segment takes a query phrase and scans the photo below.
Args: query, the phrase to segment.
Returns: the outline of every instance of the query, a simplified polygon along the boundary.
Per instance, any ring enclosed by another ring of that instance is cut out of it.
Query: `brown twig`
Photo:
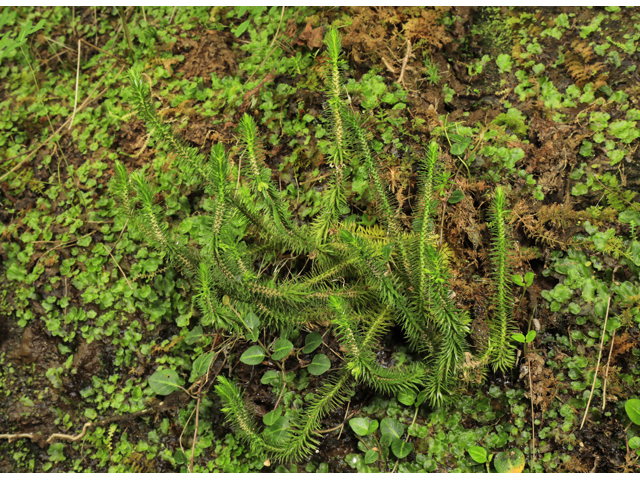
[[[598,370],[601,358],[602,350],[606,328],[610,305],[611,294],[608,299],[607,308],[603,326],[603,330],[602,333],[598,359],[594,375],[594,379],[588,401],[582,421],[580,429],[582,429],[586,419],[594,391],[597,378]]]
[[[303,181],[305,182],[300,182],[299,185],[303,185],[321,180],[329,176],[333,175],[334,172],[333,171],[328,173],[309,180]]]
[[[77,73],[76,77],[75,96],[73,113],[69,122],[68,130],[70,130],[73,124],[73,121],[75,117],[77,109],[78,96],[79,84],[80,66],[81,54],[81,40],[78,40],[77,59]]]
[[[193,473],[194,458],[195,454],[195,449],[197,440],[197,436],[199,425],[199,411],[201,399],[201,395],[202,389],[205,383],[206,382],[202,382],[198,391],[197,398],[197,402],[195,412],[196,412],[195,425],[194,433],[192,441],[192,449],[189,470],[190,473]]]
[[[121,58],[97,46],[83,39],[80,40],[86,45],[93,48],[118,61],[128,63],[128,60],[124,59]]]
[[[606,404],[606,389],[609,369],[610,365],[610,361],[613,347],[614,346],[616,330],[613,331],[613,332],[610,349],[608,357],[607,366],[605,373],[605,375],[603,385],[603,401],[602,410],[604,411]]]
[[[344,421],[340,424],[336,426],[329,429],[323,430],[316,430],[315,432],[320,434],[329,433],[343,427],[347,420],[351,419],[356,413],[357,412],[353,412],[347,417],[345,417]]]
[[[152,407],[131,414],[109,417],[103,420],[96,422],[87,422],[83,425],[83,429],[79,434],[74,436],[66,434],[60,434],[56,433],[49,436],[44,442],[51,445],[56,440],[64,440],[72,442],[78,441],[84,437],[88,429],[94,427],[116,422],[126,422],[138,417],[152,413],[162,411],[173,408],[175,406],[165,400]],[[0,439],[6,439],[10,441],[16,440],[22,438],[27,438],[35,442],[41,439],[43,435],[32,433],[18,433],[14,434],[0,434]]]
[[[398,81],[398,83],[402,83],[408,61],[412,53],[412,49],[410,40],[407,40],[407,48],[405,56],[403,59],[402,66],[400,74]]]
[[[125,16],[124,7],[120,6],[117,8],[121,18],[124,33],[128,44],[129,50],[129,56],[132,64],[134,62],[133,49],[131,41],[127,22],[128,18]],[[174,9],[175,11],[175,6]]]
[[[222,346],[212,357],[208,366],[206,375],[203,381],[201,381],[197,394],[197,403],[194,411],[196,415],[195,422],[195,428],[192,443],[191,460],[190,458],[189,472],[193,474],[193,469],[195,453],[195,449],[197,441],[197,434],[199,426],[199,411],[203,388],[209,382],[209,371],[213,363],[217,358],[219,354],[223,349]],[[180,445],[182,449],[181,438],[194,412],[192,412],[180,437]],[[219,368],[215,375],[217,375],[221,370],[226,362],[226,356],[225,359]],[[215,347],[215,340],[213,344]]]
[[[346,420],[349,410],[350,404],[350,400],[349,400],[346,411],[345,412],[345,416],[343,420],[342,424],[338,437],[338,439],[340,439],[343,429],[345,422],[346,424]]]
[[[274,410],[277,409],[279,403],[282,398],[284,393],[286,389],[286,382],[284,379],[284,371],[283,374],[283,386],[279,396],[274,407]]]
[[[528,364],[528,369],[530,388],[531,409],[532,431],[532,470],[536,469],[535,468],[535,426],[534,409],[533,392],[531,370],[531,363],[529,358],[527,358]]]
[[[70,47],[65,44],[55,40],[46,36],[44,36],[45,40],[56,44],[68,50],[73,53],[77,53],[77,51],[75,51]]]
[[[122,274],[131,290],[134,290],[125,273],[120,266],[113,255],[112,252],[115,247],[120,239],[127,225],[128,221],[128,219],[127,219],[124,226],[123,227],[118,238],[115,243],[109,251],[108,253]]]
[[[55,246],[48,250],[42,255],[39,257],[34,266],[35,269],[35,267],[40,261],[42,259],[49,253],[60,248],[65,247],[71,245],[75,243],[81,239],[91,235],[97,232],[97,230],[94,230],[89,233],[73,240],[71,240],[67,242],[63,242],[58,245]],[[38,242],[32,242],[35,243],[40,243]]]

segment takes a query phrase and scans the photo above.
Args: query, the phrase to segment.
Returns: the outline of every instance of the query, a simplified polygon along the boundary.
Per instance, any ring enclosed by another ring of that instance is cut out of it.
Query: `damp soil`
[[[565,8],[501,10],[497,13],[475,7],[435,7],[416,15],[411,8],[352,8],[319,10],[311,27],[322,27],[347,10],[353,21],[342,34],[350,74],[357,79],[375,67],[390,85],[397,81],[408,39],[419,49],[426,49],[456,95],[447,103],[442,88],[425,82],[423,65],[415,56],[408,59],[403,81],[407,94],[407,116],[420,120],[417,133],[427,137],[432,129],[442,125],[439,115],[447,115],[448,123],[488,124],[501,113],[500,100],[506,98],[530,119],[527,142],[514,142],[531,161],[523,168],[538,179],[549,205],[571,201],[568,172],[580,163],[579,144],[588,132],[585,123],[556,124],[541,105],[531,100],[520,101],[513,91],[515,84],[502,84],[494,62],[479,76],[470,76],[468,66],[473,59],[505,53],[499,43],[480,33],[494,15],[513,16],[529,10],[540,21],[571,10],[588,19],[598,14],[595,10]],[[9,397],[0,399],[0,424],[12,431],[73,434],[54,421],[67,413],[74,425],[82,425],[85,402],[79,393],[91,383],[92,376],[128,375],[149,376],[153,369],[142,357],[130,373],[115,365],[115,348],[106,341],[86,342],[79,337],[65,347],[74,352],[73,375],[62,375],[52,384],[46,374],[62,366],[66,356],[60,353],[59,343],[36,316],[27,328],[19,328],[14,316],[0,316],[0,352],[16,369]],[[483,326],[489,305],[484,286],[475,279],[488,276],[486,249],[490,237],[479,209],[490,186],[462,179],[458,184],[467,194],[465,200],[447,209],[443,223],[444,233],[457,257],[470,267],[462,269],[454,284],[460,306],[474,312],[473,343],[480,344],[486,336]],[[164,66],[187,79],[201,79],[203,87],[210,87],[212,71],[219,76],[240,74],[245,81],[251,73],[237,70],[248,53],[237,47],[237,39],[228,31],[211,31],[197,26],[165,49],[184,59]],[[573,471],[589,471],[596,465],[598,472],[614,472],[625,463],[624,452],[619,449],[623,427],[613,414],[588,424],[576,434],[578,448],[571,453]],[[566,334],[567,326],[562,316],[542,311],[541,290],[552,288],[557,280],[541,276],[551,248],[533,240],[522,225],[515,229],[519,245],[540,247],[541,257],[531,262],[537,277],[515,317],[524,332],[535,309],[552,348],[555,333]],[[230,110],[214,123],[185,104],[175,110],[188,119],[181,132],[188,144],[206,151],[218,140],[232,147],[238,119],[245,110],[251,112],[250,100],[262,86],[258,86],[244,101],[238,110]],[[55,165],[73,165],[77,170],[85,161],[72,136],[63,133],[58,147],[45,146],[26,166],[37,180],[46,181],[55,170],[64,184],[68,171]],[[153,161],[155,150],[149,146],[145,123],[131,117],[118,128],[112,150],[119,153],[128,170],[139,169]],[[177,396],[169,401],[170,406],[126,421],[130,443],[146,439],[149,432],[166,417],[172,425],[164,440],[171,451],[179,447],[181,429],[177,424],[177,412],[189,399]],[[346,454],[358,452],[358,441],[349,427],[324,434],[316,452],[298,464],[328,462],[331,472],[354,471],[343,462]],[[256,419],[272,409],[278,400],[276,393],[259,382],[264,372],[274,366],[267,363],[253,367],[237,362],[230,371],[246,391],[246,401],[255,408]],[[36,208],[40,192],[29,187],[16,193],[3,182],[0,219],[21,234],[29,229],[7,207],[18,211]],[[100,309],[84,303],[76,287],[59,280],[45,296],[44,285],[59,274],[60,262],[70,255],[63,248],[35,285],[37,297],[70,297],[69,307]],[[331,429],[363,406],[375,393],[358,386],[350,404],[334,410],[322,422],[323,429]],[[323,100],[313,92],[300,87],[297,101],[286,107],[290,116],[323,111]],[[490,374],[481,388],[527,388],[525,381],[515,372]],[[231,431],[221,414],[219,400],[212,394],[212,405],[200,421],[211,423],[219,439]],[[536,372],[541,402],[555,389],[554,373],[544,366],[543,357]],[[308,49],[319,31],[287,26],[294,49]],[[65,53],[53,58],[44,51],[35,53],[52,68],[74,69],[75,56]],[[277,178],[284,157],[292,152],[286,144],[268,151],[266,160]],[[144,341],[170,339],[179,332],[174,324],[145,333]],[[391,361],[393,349],[402,342],[401,335],[393,334],[386,339],[379,359],[383,364]],[[622,90],[638,82],[637,74],[625,76],[614,70],[607,79]],[[629,188],[640,190],[640,160],[636,153],[635,162],[626,171]],[[566,69],[555,69],[551,79],[558,88],[577,82]],[[415,188],[415,171],[399,171],[397,181],[406,186],[407,197]],[[337,365],[340,345],[328,334],[323,352]],[[540,62],[556,62],[558,41],[549,38]],[[47,445],[26,442],[34,458],[43,463],[48,461]],[[174,471],[173,465],[157,457],[143,468],[158,472]],[[301,78],[269,74],[263,81],[296,85]],[[323,176],[330,168],[321,161],[297,172],[282,171],[303,176],[316,167]],[[295,369],[312,360],[309,356],[286,360],[286,369]],[[569,225],[553,229],[556,236],[567,239],[575,233]],[[79,23],[92,21],[92,9],[77,8]],[[443,11],[452,11],[455,23],[446,28],[440,21]],[[48,392],[30,405],[20,399],[36,391]],[[569,47],[577,40],[577,32],[566,32],[561,41]],[[91,234],[93,242],[102,242],[102,234],[85,228],[75,235]],[[14,471],[9,458],[0,455],[0,471]],[[186,192],[194,210],[203,192]],[[319,388],[321,380],[312,375],[306,393]],[[564,444],[549,441],[551,451],[566,452]],[[49,169],[36,168],[45,156],[52,157]],[[238,343],[232,352],[237,359],[248,345]],[[64,456],[75,461],[78,451],[65,447]],[[34,312],[45,312],[39,300],[29,302]],[[96,45],[105,45],[107,35],[90,39]],[[121,260],[123,266],[136,262],[132,253]],[[29,131],[36,137],[42,125],[34,123]],[[587,196],[577,208],[598,202]],[[113,162],[107,158],[107,176],[113,175]],[[53,215],[61,214],[65,207],[52,205]],[[402,141],[420,147],[409,136]],[[619,366],[624,374],[626,363],[620,358]],[[422,408],[418,424],[429,410]],[[87,460],[89,466],[97,467],[97,460]],[[464,420],[466,426],[474,426],[474,420]],[[107,195],[106,186],[95,194]],[[621,22],[621,31],[632,27]],[[262,471],[276,471],[272,465]],[[352,209],[360,208],[354,199]],[[3,261],[7,252],[0,251]],[[281,180],[285,187],[290,180]],[[229,373],[229,364],[222,371]]]

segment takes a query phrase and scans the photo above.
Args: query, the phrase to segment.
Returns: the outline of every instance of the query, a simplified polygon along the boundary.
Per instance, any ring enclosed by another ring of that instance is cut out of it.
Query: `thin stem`
[[[594,391],[597,378],[598,370],[601,358],[603,345],[610,305],[611,294],[608,299],[606,314],[604,320],[598,359],[594,375],[594,378],[587,406],[586,406],[580,429],[582,429],[586,419]]]
[[[283,375],[283,386],[279,396],[274,407],[274,410],[277,409],[279,403],[286,389],[286,383],[284,375],[284,372]]]
[[[80,69],[81,51],[81,40],[78,40],[77,61],[77,70],[75,90],[75,96],[73,113],[71,119],[69,123],[68,130],[70,130],[73,124],[73,121],[75,117],[77,109],[78,96],[79,82]]]
[[[126,19],[124,13],[124,7],[120,6],[118,9],[122,22],[123,28],[127,42],[128,42],[130,59],[132,63],[134,62],[133,49],[129,33],[129,31]]]
[[[346,421],[350,406],[350,401],[352,400],[349,400],[345,414],[340,431],[338,437],[339,440],[340,438],[340,437],[342,433],[344,425]]]
[[[200,387],[198,392],[196,410],[195,426],[194,433],[192,441],[192,447],[190,463],[189,468],[189,473],[193,473],[194,458],[197,439],[197,435],[199,424],[199,411],[201,399],[201,394],[202,388],[204,385],[204,381]]]
[[[610,349],[607,364],[607,366],[604,379],[603,390],[603,401],[602,410],[604,411],[606,404],[606,388],[609,369],[611,356],[613,347],[614,346],[615,338],[616,331],[614,330],[613,332]]]
[[[531,363],[529,358],[527,358],[528,364],[528,369],[530,388],[531,411],[532,431],[532,470],[535,470],[535,429],[534,408],[533,393],[531,371]]]

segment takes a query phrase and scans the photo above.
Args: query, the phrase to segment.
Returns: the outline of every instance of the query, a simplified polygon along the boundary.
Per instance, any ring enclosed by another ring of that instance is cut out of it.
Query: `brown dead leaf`
[[[284,35],[290,39],[294,39],[296,35],[297,31],[297,23],[295,19],[296,18],[290,18],[287,23]]]
[[[307,23],[304,30],[299,36],[295,43],[297,45],[307,45],[308,48],[313,49],[319,48],[322,46],[323,34],[323,27],[321,26],[314,29],[311,24]]]

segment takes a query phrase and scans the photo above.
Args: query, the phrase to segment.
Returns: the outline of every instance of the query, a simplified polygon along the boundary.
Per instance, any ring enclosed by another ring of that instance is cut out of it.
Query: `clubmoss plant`
[[[469,315],[454,304],[449,265],[450,251],[439,243],[434,230],[438,168],[438,145],[431,142],[419,171],[419,196],[411,233],[400,222],[398,206],[383,182],[364,116],[348,107],[343,96],[340,36],[332,29],[325,38],[329,59],[326,75],[327,113],[334,145],[330,154],[333,173],[324,193],[321,211],[312,225],[299,225],[271,177],[255,120],[245,113],[238,126],[243,161],[234,166],[221,143],[212,148],[209,159],[186,143],[160,119],[150,103],[149,89],[138,72],[129,72],[138,115],[145,120],[153,135],[167,144],[190,183],[211,199],[209,213],[199,216],[200,244],[197,248],[170,231],[155,200],[155,191],[140,171],[128,175],[123,165],[117,163],[113,191],[132,226],[142,232],[153,246],[166,253],[173,265],[190,281],[195,290],[194,301],[201,311],[200,324],[258,342],[261,327],[280,332],[284,339],[292,329],[303,327],[326,328],[327,318],[344,352],[344,363],[323,382],[323,386],[307,401],[305,410],[292,410],[260,430],[242,397],[242,390],[231,380],[219,375],[215,389],[223,402],[223,410],[253,451],[281,461],[300,460],[319,446],[322,417],[350,399],[356,384],[363,383],[382,393],[422,392],[423,399],[434,407],[456,398],[459,371],[468,354]],[[506,253],[509,247],[505,223],[506,197],[503,189],[496,190],[494,213],[497,312],[488,349],[481,358],[504,370],[513,364],[513,352],[508,343],[512,331]],[[362,230],[341,221],[341,215],[348,211],[344,190],[346,160],[357,155],[366,172],[379,219],[387,235],[375,237],[375,227]],[[418,360],[386,369],[375,360],[380,340],[393,324],[401,328]],[[270,276],[255,268],[265,251],[306,259],[303,268],[292,262],[286,275],[271,265]],[[163,394],[179,385],[176,372],[167,368],[153,378],[163,377]],[[247,350],[240,360],[255,366],[264,356],[265,347],[255,345],[256,362]],[[242,188],[236,189],[233,179],[240,177]]]

